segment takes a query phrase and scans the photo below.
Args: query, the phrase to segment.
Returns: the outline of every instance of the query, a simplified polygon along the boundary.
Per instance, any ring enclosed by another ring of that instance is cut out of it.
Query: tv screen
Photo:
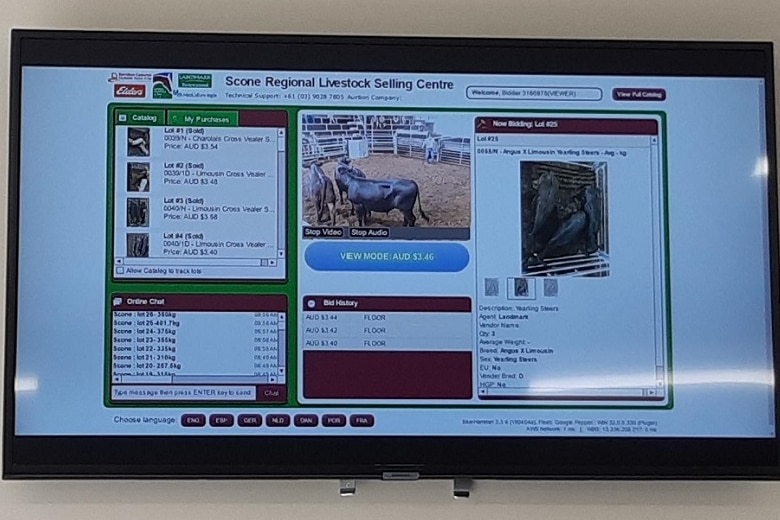
[[[777,475],[777,210],[772,49],[769,43],[577,41],[18,31],[12,35],[4,456],[5,477],[120,476],[380,477],[389,473],[430,477],[772,477]]]

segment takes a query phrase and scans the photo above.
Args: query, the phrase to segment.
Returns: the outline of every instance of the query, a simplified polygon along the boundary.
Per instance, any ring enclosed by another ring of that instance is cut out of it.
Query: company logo
[[[173,99],[173,72],[162,72],[160,73],[155,73],[152,77],[152,97],[155,99]]]
[[[180,88],[212,88],[212,74],[194,73],[182,73],[177,75],[177,86]]]
[[[146,97],[146,85],[140,84],[114,84],[114,97],[133,98],[142,98]]]
[[[109,77],[106,79],[110,83],[127,83],[148,82],[152,80],[152,75],[147,73],[133,72],[111,72]]]

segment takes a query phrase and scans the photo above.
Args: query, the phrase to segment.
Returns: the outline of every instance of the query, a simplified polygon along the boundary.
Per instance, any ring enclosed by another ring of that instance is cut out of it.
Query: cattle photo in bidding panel
[[[520,196],[522,252],[521,266],[524,276],[574,276],[603,277],[609,275],[609,237],[607,171],[607,162],[541,162],[529,161],[520,163],[521,191]]]
[[[306,112],[301,114],[301,158],[303,181],[303,218],[305,225],[314,227],[333,226],[341,228],[387,228],[384,238],[415,239],[469,239],[471,223],[471,140],[468,136],[472,122],[467,114],[339,113]],[[329,206],[328,180],[335,189],[335,209],[331,214]],[[429,153],[434,142],[435,154]]]

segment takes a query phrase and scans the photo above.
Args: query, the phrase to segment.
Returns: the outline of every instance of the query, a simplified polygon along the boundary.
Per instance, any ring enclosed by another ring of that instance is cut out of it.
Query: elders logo
[[[114,97],[133,98],[142,98],[146,97],[146,85],[138,84],[114,84]]]

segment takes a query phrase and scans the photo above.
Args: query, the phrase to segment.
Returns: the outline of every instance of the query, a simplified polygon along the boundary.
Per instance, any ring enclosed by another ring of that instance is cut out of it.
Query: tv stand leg
[[[471,478],[454,478],[453,481],[453,499],[466,499],[470,498],[473,481]]]
[[[340,479],[340,495],[343,497],[350,496],[354,496],[356,493],[356,488],[357,482],[353,479]]]

